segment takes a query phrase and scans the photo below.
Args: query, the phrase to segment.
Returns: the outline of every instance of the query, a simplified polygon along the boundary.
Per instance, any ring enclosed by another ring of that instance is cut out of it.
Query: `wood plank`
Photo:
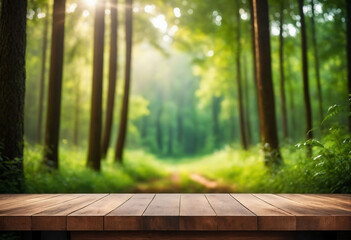
[[[62,231],[66,230],[66,216],[73,212],[74,212],[102,198],[107,196],[109,194],[84,194],[76,198],[69,201],[58,204],[50,208],[35,214],[32,217],[32,230],[41,230],[43,231],[48,230],[52,231],[54,230],[58,231]]]
[[[341,203],[346,204],[350,206],[351,204],[351,195],[339,194],[312,194],[310,195],[315,195],[321,197],[321,198],[325,198],[329,200],[334,201]]]
[[[259,198],[275,206],[296,216],[296,230],[300,231],[309,230],[313,230],[317,231],[324,230],[351,230],[349,216],[345,215],[332,215],[326,210],[319,208],[318,210],[314,207],[291,200],[277,195],[271,194],[254,194]]]
[[[137,231],[131,232],[122,231],[118,232],[71,232],[71,240],[153,240],[157,239],[168,240],[233,240],[295,240],[296,232],[245,232],[237,231],[235,232],[225,231],[160,231],[139,232]],[[308,239],[315,239],[315,238],[310,238]],[[316,238],[317,240],[322,238]]]
[[[296,219],[293,215],[267,203],[259,199],[251,194],[231,194],[234,198],[256,215],[258,219],[258,230],[270,231],[290,231],[296,229]]]
[[[180,198],[180,194],[156,194],[156,195],[151,202],[143,214],[143,230],[179,230],[179,216]]]
[[[215,212],[217,216],[217,220],[218,230],[224,230],[228,231],[233,230],[239,230],[243,231],[248,230],[257,230],[257,216],[250,211],[230,195],[228,194],[205,194],[206,197]]]
[[[310,196],[306,196],[302,194],[281,194],[278,196],[284,197],[288,199],[310,207],[326,215],[330,215],[334,217],[335,224],[332,230],[351,230],[351,209],[345,210],[345,209],[334,204],[336,201],[322,199],[316,195]]]
[[[111,194],[97,201],[68,215],[67,218],[67,230],[72,231],[85,231],[83,230],[92,231],[100,231],[104,230],[104,216],[112,211],[116,208],[121,205],[134,195],[132,194]]]
[[[0,209],[3,210],[15,209],[16,208],[32,203],[55,197],[57,197],[61,194],[14,194],[14,196],[1,199],[0,202]]]
[[[0,230],[16,231],[17,230],[31,230],[31,216],[34,214],[62,203],[73,199],[79,197],[79,194],[67,194],[63,195],[58,195],[54,197],[36,202],[30,203],[16,208],[16,204],[13,208],[4,210],[0,209]]]
[[[204,194],[181,194],[180,211],[180,217],[179,226],[180,230],[194,231],[217,230],[217,223],[216,214],[212,208]]]
[[[318,208],[323,208],[328,207],[329,210],[346,212],[351,215],[351,204],[347,204],[337,201],[334,200],[336,199],[327,199],[315,194],[278,194],[278,196],[281,196],[289,199],[295,201],[305,204],[311,205]]]
[[[109,231],[113,230],[117,231],[118,230],[143,230],[142,216],[147,207],[155,196],[155,194],[136,194],[122,205],[117,208],[108,214],[104,218],[104,229]]]

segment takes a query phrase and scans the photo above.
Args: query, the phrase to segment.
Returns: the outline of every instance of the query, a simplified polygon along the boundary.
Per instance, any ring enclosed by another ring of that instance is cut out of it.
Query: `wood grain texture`
[[[181,194],[180,212],[180,216],[179,225],[180,230],[193,231],[217,230],[217,223],[216,214],[212,208],[204,194]]]
[[[16,201],[13,206],[14,207],[4,209],[4,210],[0,208],[0,230],[8,230],[12,231],[21,230],[31,230],[32,220],[31,216],[39,212],[52,207],[53,206],[60,204],[78,197],[80,195],[74,194],[68,194],[64,195],[58,195],[54,197],[40,201],[29,203],[25,205],[18,204],[18,206]]]
[[[159,231],[139,232],[136,231],[132,232],[71,232],[71,240],[156,240],[154,239],[161,240],[220,240],[295,240],[295,232],[237,232],[224,231],[220,232],[214,231],[170,231],[165,231],[161,232]]]
[[[102,198],[95,202],[72,213],[67,216],[67,230],[72,231],[80,231],[84,230],[93,231],[100,231],[104,230],[104,216],[112,211],[116,208],[121,205],[134,195],[132,194],[111,194]]]
[[[279,231],[296,230],[296,221],[295,216],[284,211],[265,202],[250,194],[230,194],[238,201],[252,212],[258,217],[258,230],[263,230],[268,231],[270,230]]]
[[[179,218],[180,198],[180,194],[157,194],[152,201],[143,214],[143,230],[179,230]]]
[[[55,194],[12,194],[14,195],[8,194],[4,195],[4,194],[0,196],[0,208],[3,209],[7,209],[13,207],[15,202],[17,207],[20,206],[26,205],[26,204],[34,202],[39,201],[53,197],[57,197],[59,195]]]
[[[73,212],[74,212],[102,198],[107,196],[107,194],[84,194],[76,198],[69,201],[63,202],[45,210],[35,214],[32,217],[32,230],[48,230],[53,231],[51,230],[62,231],[67,230],[67,225],[66,216]],[[91,220],[94,221],[96,220]]]
[[[155,194],[136,194],[122,205],[112,211],[104,217],[104,229],[109,231],[113,230],[117,231],[118,230],[143,230],[142,216],[147,207],[154,198]]]
[[[257,230],[257,216],[250,211],[231,196],[228,194],[207,194],[205,195],[217,216],[217,220],[218,230],[223,230],[227,231],[232,230],[242,230],[240,231],[249,230]]]
[[[255,194],[255,196],[263,200],[272,205],[290,213],[296,216],[296,230],[300,231],[321,230],[351,230],[350,222],[348,218],[347,214],[342,216],[331,214],[327,207],[323,208],[319,208],[311,206],[307,204],[300,203],[277,195],[271,194]]]

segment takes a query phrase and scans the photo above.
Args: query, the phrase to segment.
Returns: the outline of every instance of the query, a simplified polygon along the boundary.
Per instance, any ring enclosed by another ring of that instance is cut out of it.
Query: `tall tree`
[[[346,0],[347,18],[347,61],[348,79],[348,94],[349,94],[348,98],[349,102],[348,101],[349,107],[349,111],[351,112],[351,69],[351,2],[348,0]],[[351,132],[351,116],[350,114],[348,118],[349,132]]]
[[[253,79],[255,88],[255,92],[257,111],[259,111],[258,94],[257,82],[257,78],[256,57],[256,47],[255,38],[254,21],[253,4],[253,0],[249,0],[250,15],[251,27],[251,38],[252,44],[251,42],[253,59]],[[259,131],[259,135],[261,135],[261,130],[262,126],[260,125],[261,123],[259,120],[259,127],[258,125]]]
[[[73,139],[73,144],[76,146],[78,146],[79,134],[79,123],[80,105],[80,79],[77,79],[77,80],[75,88],[75,98],[76,96],[75,103],[75,111],[74,122]]]
[[[111,134],[111,130],[113,119],[113,115],[115,96],[116,83],[116,79],[118,64],[117,60],[118,52],[117,44],[118,38],[118,33],[117,28],[118,24],[117,5],[117,0],[111,0],[110,7],[111,5],[111,10],[110,14],[111,18],[111,25],[110,48],[109,72],[109,84],[108,89],[107,106],[105,120],[104,131],[103,135],[101,151],[102,157],[105,157],[110,143]]]
[[[27,0],[2,0],[1,6],[0,27],[0,121],[0,192],[21,192],[23,189],[23,155],[24,111],[25,77],[26,79],[25,68],[26,32],[26,22]]]
[[[162,135],[163,137],[161,122],[161,117],[163,109],[163,108],[161,104],[158,110],[157,109],[156,120],[156,139],[159,151],[162,152],[163,148],[163,142]]]
[[[268,8],[267,0],[253,0],[254,21],[256,53],[256,63],[257,83],[258,91],[259,113],[259,118],[261,129],[261,142],[264,146],[265,158],[265,162],[267,166],[277,165],[277,164],[281,163],[282,159],[280,155],[279,144],[277,133],[275,108],[275,104],[272,79],[271,58],[270,35],[269,27]]]
[[[282,120],[283,134],[283,138],[286,139],[288,138],[288,127],[287,118],[286,103],[285,86],[284,65],[284,39],[283,35],[284,17],[284,1],[282,0],[280,4],[280,23],[279,44],[279,56],[280,84],[280,94],[281,102]]]
[[[47,2],[46,7],[46,14],[44,22],[43,40],[42,49],[42,56],[41,71],[40,80],[39,101],[38,116],[37,137],[37,142],[41,144],[42,131],[42,127],[43,107],[44,92],[45,82],[46,65],[47,49],[47,37],[48,33],[49,15],[49,5]]]
[[[247,140],[245,128],[244,110],[243,105],[243,100],[241,72],[241,29],[240,22],[241,16],[239,11],[240,9],[240,1],[237,1],[236,17],[237,23],[237,39],[236,60],[236,64],[237,80],[238,102],[239,119],[240,131],[240,136],[241,144],[243,149],[247,149],[248,148],[247,144]]]
[[[132,12],[133,0],[126,0],[125,28],[126,30],[126,54],[125,77],[125,81],[123,101],[122,105],[120,122],[118,136],[116,146],[115,160],[122,161],[123,159],[123,152],[125,143],[127,127],[128,113],[129,97],[129,93],[131,77],[131,69],[132,47],[132,29],[133,31]]]
[[[101,139],[102,117],[102,100],[103,66],[104,38],[104,27],[105,5],[105,0],[98,0],[95,9],[94,37],[94,49],[93,68],[92,91],[91,107],[90,120],[90,127],[89,142],[88,155],[87,166],[95,170],[100,171],[101,148]]]
[[[312,132],[312,116],[310,98],[309,87],[308,70],[307,49],[306,28],[305,21],[305,17],[303,11],[304,0],[298,0],[299,13],[300,17],[301,25],[301,33],[302,55],[302,62],[303,78],[303,82],[304,102],[305,106],[306,126],[306,136],[307,140],[312,138],[313,137]],[[310,153],[311,149],[309,146],[308,151],[308,155],[312,154]]]
[[[244,115],[245,122],[245,126],[247,141],[247,146],[252,145],[252,133],[251,129],[250,112],[250,104],[249,87],[248,76],[246,66],[247,66],[247,62],[245,56],[244,56],[243,60],[244,64],[243,69],[243,84],[245,100],[245,112],[244,110],[245,116]]]
[[[62,82],[63,62],[64,38],[65,9],[66,0],[54,0],[53,14],[52,23],[51,48],[50,65],[47,108],[46,121],[45,133],[44,152],[43,161],[48,167],[57,168],[59,167],[58,158],[58,145],[59,137],[60,119],[61,97]]]
[[[322,122],[324,117],[323,110],[322,90],[321,84],[320,73],[319,56],[318,52],[317,39],[316,35],[317,35],[316,31],[315,22],[315,7],[314,0],[311,0],[311,8],[312,16],[311,20],[312,34],[312,43],[314,51],[313,54],[314,54],[315,66],[316,77],[317,85],[317,91],[319,106],[319,112],[320,122]]]

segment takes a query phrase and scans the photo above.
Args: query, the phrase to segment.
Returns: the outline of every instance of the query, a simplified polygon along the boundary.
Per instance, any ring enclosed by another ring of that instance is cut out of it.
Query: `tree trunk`
[[[220,128],[219,123],[220,105],[220,98],[215,96],[213,96],[212,99],[212,114],[213,126],[213,130],[212,128],[213,133],[214,147],[217,149],[220,145]]]
[[[287,72],[288,78],[287,85],[289,94],[290,108],[290,115],[291,129],[294,130],[290,132],[290,137],[293,139],[295,139],[296,135],[296,129],[295,110],[295,96],[293,87],[292,82],[292,78],[291,69],[289,68],[287,68]],[[287,65],[290,66],[291,66],[288,57],[287,60]]]
[[[247,139],[247,144],[248,146],[252,145],[252,135],[250,117],[250,105],[249,90],[249,86],[247,74],[247,68],[246,70],[247,62],[245,56],[244,59],[244,63],[243,78],[244,86],[245,104],[245,112],[244,110],[245,116],[245,127]]]
[[[169,155],[173,154],[173,128],[171,124],[169,126],[169,132],[168,136],[169,134],[168,145],[168,153]]]
[[[161,121],[162,109],[162,105],[161,105],[157,112],[156,121],[156,139],[159,151],[162,152],[163,148],[162,132]]]
[[[183,141],[183,119],[182,112],[183,100],[181,99],[179,99],[177,109],[177,140],[179,145],[181,145]]]
[[[322,93],[320,76],[319,57],[317,44],[316,33],[315,23],[314,19],[315,17],[314,4],[314,0],[311,0],[311,6],[312,16],[311,20],[312,34],[312,41],[314,50],[315,68],[317,84],[317,92],[319,104],[319,112],[320,122],[322,122],[324,118],[323,109]]]
[[[80,81],[78,78],[77,83],[75,91],[76,89],[76,94],[75,111],[74,129],[73,134],[73,144],[76,146],[78,146],[79,138],[79,119],[80,101]]]
[[[255,36],[256,54],[256,62],[257,84],[258,90],[259,112],[259,119],[261,128],[261,142],[264,147],[263,149],[265,153],[265,162],[267,166],[270,166],[280,164],[282,160],[280,154],[279,147],[279,143],[277,135],[275,104],[272,79],[271,60],[270,37],[268,11],[268,5],[267,0],[253,0]]]
[[[251,35],[253,59],[253,78],[255,90],[256,96],[255,94],[256,102],[257,112],[259,112],[258,93],[257,83],[257,79],[256,55],[256,47],[255,38],[254,21],[253,4],[253,0],[249,0],[250,13],[251,27]],[[262,127],[260,124],[262,123],[259,121],[258,129],[259,131],[259,136],[261,135],[261,131]]]
[[[348,0],[346,0],[347,16],[347,61],[348,79],[348,92],[349,96],[348,97],[349,111],[351,112],[351,69],[351,2]],[[351,116],[350,114],[348,118],[349,132],[351,132]]]
[[[27,1],[21,0],[2,0],[1,6],[0,29],[0,122],[0,192],[23,192],[23,155],[24,111],[25,77],[26,25],[26,21]]]
[[[301,33],[302,55],[302,61],[303,79],[303,83],[304,101],[305,105],[306,125],[306,134],[307,140],[312,139],[313,135],[312,134],[312,116],[310,99],[309,86],[308,71],[307,50],[306,28],[305,23],[303,8],[304,1],[302,0],[298,0],[299,9],[299,13],[301,21]],[[308,147],[308,155],[311,155],[311,147]]]
[[[63,64],[64,36],[65,10],[65,0],[54,0],[52,27],[51,45],[50,68],[49,76],[48,97],[46,120],[45,135],[44,152],[43,161],[46,166],[58,169],[58,149],[59,135],[60,121],[61,99],[62,80]]]
[[[281,103],[282,119],[283,135],[283,139],[287,140],[288,136],[288,131],[287,114],[286,105],[285,86],[284,65],[284,42],[283,33],[284,13],[284,1],[281,1],[280,18],[280,25],[279,44],[280,42],[279,49],[279,57],[280,63],[279,67],[280,71],[280,93]]]
[[[124,90],[123,103],[121,113],[121,118],[119,128],[118,136],[116,145],[116,149],[115,160],[122,162],[123,158],[123,152],[125,143],[127,127],[128,114],[129,94],[130,85],[131,77],[131,69],[132,47],[132,38],[133,24],[132,20],[133,0],[126,0],[126,18],[125,22],[126,34],[126,56],[125,79],[125,85]]]
[[[108,92],[107,105],[105,121],[103,138],[102,143],[101,152],[103,159],[106,155],[110,142],[111,130],[113,119],[114,102],[115,98],[116,81],[117,69],[118,65],[117,61],[118,51],[117,47],[118,35],[117,27],[118,25],[117,4],[117,0],[111,0],[111,14],[110,12],[111,20],[111,29],[110,50],[109,73],[109,81]]]
[[[42,127],[43,107],[44,92],[45,82],[46,62],[47,52],[47,37],[48,33],[49,13],[49,5],[47,2],[46,7],[46,13],[44,25],[43,38],[42,53],[41,74],[40,80],[39,101],[38,115],[37,136],[37,142],[40,143],[43,141],[41,139],[42,135]]]
[[[248,148],[247,143],[247,139],[245,129],[245,123],[244,114],[243,101],[241,73],[241,45],[240,41],[241,37],[240,20],[240,15],[239,11],[240,7],[239,0],[237,3],[237,33],[237,45],[236,60],[237,80],[238,101],[239,126],[240,124],[240,136],[242,148],[246,150]]]
[[[101,149],[100,150],[101,144],[102,106],[103,65],[104,41],[104,27],[105,5],[105,0],[98,0],[95,9],[94,40],[94,53],[93,68],[92,91],[91,109],[90,120],[90,127],[89,142],[88,155],[87,166],[97,171],[101,170],[100,169]]]

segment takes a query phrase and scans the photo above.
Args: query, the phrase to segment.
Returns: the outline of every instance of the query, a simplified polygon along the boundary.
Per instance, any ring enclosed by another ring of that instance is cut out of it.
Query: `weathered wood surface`
[[[193,194],[23,194],[16,195],[2,194],[0,198],[0,230],[27,231],[31,230],[46,231],[50,230],[57,231],[113,231],[160,232],[164,231],[183,232],[208,231],[289,231],[351,231],[351,195],[341,194]]]

